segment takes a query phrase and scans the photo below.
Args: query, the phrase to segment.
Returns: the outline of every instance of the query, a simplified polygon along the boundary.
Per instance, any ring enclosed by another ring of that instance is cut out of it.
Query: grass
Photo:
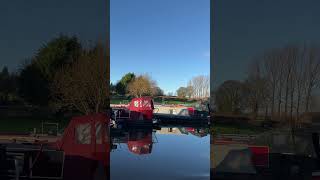
[[[128,99],[111,99],[110,102],[112,104],[127,104],[131,101]]]
[[[156,97],[158,98],[154,98],[154,101],[158,103],[171,104],[192,104],[197,102],[195,100],[191,100],[178,98],[172,98],[168,99],[170,98],[166,99],[165,97],[164,101],[162,98]]]
[[[64,119],[60,119],[62,120],[56,119],[45,119],[27,118],[6,118],[0,120],[0,132],[3,133],[26,133],[33,132],[33,129],[36,128],[38,133],[39,132],[41,131],[41,127],[42,121],[47,122],[59,122],[59,129],[60,131],[64,129],[67,125],[69,121],[70,120]]]
[[[164,101],[164,104],[176,104],[174,105],[179,104],[192,104],[192,103],[184,101],[174,100],[167,100],[169,101]],[[162,103],[162,101],[158,102],[161,103]]]
[[[248,126],[242,126],[228,125],[224,125],[216,124],[218,125],[213,125],[213,127],[211,127],[211,133],[216,134],[247,134],[251,135],[258,134],[265,131],[267,130],[261,127],[253,126],[246,125]]]

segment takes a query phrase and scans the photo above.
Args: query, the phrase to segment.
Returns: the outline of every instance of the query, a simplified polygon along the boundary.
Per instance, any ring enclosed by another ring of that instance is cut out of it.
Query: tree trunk
[[[275,83],[273,83],[272,97],[271,110],[271,119],[273,119],[274,115],[274,111],[275,97]]]
[[[286,85],[285,100],[285,116],[287,116],[288,108],[288,103],[289,89],[289,77],[288,75]]]
[[[282,87],[280,83],[278,98],[279,98],[278,101],[278,118],[281,118],[281,103],[282,91]]]
[[[309,112],[309,106],[310,102],[308,101],[310,101],[311,91],[311,89],[309,85],[307,92],[306,99],[306,103],[305,112]]]
[[[294,98],[294,88],[292,84],[292,86],[291,89],[292,87],[291,94],[291,99],[290,112],[290,118],[293,119],[293,112]]]
[[[265,117],[264,119],[267,120],[268,118],[267,119],[268,115],[268,106],[269,108],[268,104],[266,104]]]

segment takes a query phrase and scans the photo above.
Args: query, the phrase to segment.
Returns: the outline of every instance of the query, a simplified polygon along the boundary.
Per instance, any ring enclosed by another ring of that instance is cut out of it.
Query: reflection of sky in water
[[[201,138],[191,135],[172,135],[156,134],[158,142],[153,144],[153,146],[151,154],[143,155],[137,155],[129,152],[126,144],[122,144],[115,150],[111,154],[111,164],[110,168],[111,172],[111,179],[124,180],[135,178],[136,179],[151,179],[155,180],[172,179],[210,179],[209,173],[210,171],[210,136],[208,136]]]

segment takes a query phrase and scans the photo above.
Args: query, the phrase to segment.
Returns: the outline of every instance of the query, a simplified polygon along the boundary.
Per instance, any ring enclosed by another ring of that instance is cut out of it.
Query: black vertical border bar
[[[214,0],[210,0],[210,100],[211,110],[213,110],[214,100],[214,96],[213,92],[214,86],[213,88],[214,76],[214,41],[213,43],[214,35],[214,22],[213,24],[214,18],[214,10],[213,3],[214,5]],[[211,112],[210,120],[212,126],[213,118],[212,113]]]
[[[105,12],[106,18],[106,50],[106,55],[107,53],[106,62],[107,73],[108,93],[108,98],[107,105],[108,105],[107,109],[110,109],[110,0],[106,0],[106,14]]]
[[[209,144],[210,152],[210,179],[213,179],[212,169],[213,155],[212,143],[213,143],[212,131],[211,130],[214,124],[213,123],[213,119],[214,101],[214,96],[213,92],[214,86],[213,88],[214,76],[214,0],[210,0],[210,42],[210,110],[211,108],[210,115],[210,124],[209,128],[210,136],[210,146]]]
[[[110,108],[110,0],[106,0],[106,14],[105,12],[106,20],[106,47],[106,68],[107,68],[106,73],[108,86],[107,91],[108,94],[107,95],[108,98],[106,103],[107,103],[108,114],[111,114],[111,112],[109,112]],[[107,175],[106,179],[109,180],[111,179],[110,170],[111,163],[110,161],[111,151],[105,153],[109,153],[109,160],[107,170],[106,168]],[[109,133],[108,136],[110,138],[110,135]],[[109,143],[110,141],[110,140],[109,138]],[[108,125],[109,127],[109,124]]]

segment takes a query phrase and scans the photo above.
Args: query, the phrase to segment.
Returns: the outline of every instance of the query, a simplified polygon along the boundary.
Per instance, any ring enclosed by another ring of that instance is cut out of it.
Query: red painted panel
[[[189,115],[194,115],[195,111],[196,110],[192,107],[188,107],[187,110],[188,108]]]
[[[267,146],[249,146],[250,151],[251,149],[252,155],[252,160],[254,165],[257,166],[269,166],[269,147]]]
[[[65,129],[63,137],[56,142],[57,149],[64,151],[67,156],[79,156],[94,160],[98,160],[103,162],[107,165],[109,162],[110,154],[109,156],[110,149],[109,134],[108,130],[109,122],[109,117],[103,113],[97,114],[77,117],[73,117],[67,128]]]
[[[185,129],[189,132],[195,132],[195,128],[188,127]]]
[[[139,98],[136,98],[132,99],[131,104],[130,102],[129,108],[131,115],[129,116],[131,116],[133,120],[141,119],[140,117],[140,113],[142,113],[143,119],[146,120],[152,120],[153,115],[153,111],[154,107],[152,98],[150,97],[143,97]]]

